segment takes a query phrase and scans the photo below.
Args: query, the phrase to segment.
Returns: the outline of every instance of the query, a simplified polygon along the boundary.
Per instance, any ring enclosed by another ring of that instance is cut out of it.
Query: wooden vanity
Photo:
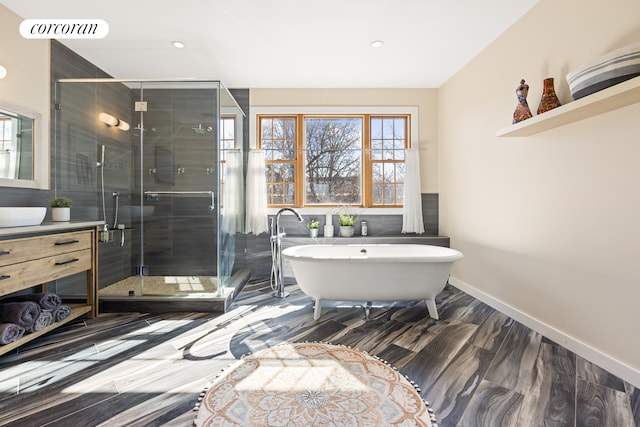
[[[0,354],[6,353],[74,319],[86,314],[90,317],[97,316],[97,228],[102,222],[77,222],[53,223],[27,227],[0,228],[0,297],[25,289],[34,288],[38,291],[47,291],[48,282],[86,271],[86,302],[71,304],[62,303],[71,307],[71,314],[65,319],[48,326],[37,332],[26,334],[20,339],[12,343],[0,346]]]

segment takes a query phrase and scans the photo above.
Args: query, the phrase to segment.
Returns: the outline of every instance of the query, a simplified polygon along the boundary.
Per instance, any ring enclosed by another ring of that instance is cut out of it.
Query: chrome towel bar
[[[211,211],[215,210],[215,191],[145,191],[144,194],[146,196],[171,195],[205,195],[209,195],[211,202],[209,208]]]

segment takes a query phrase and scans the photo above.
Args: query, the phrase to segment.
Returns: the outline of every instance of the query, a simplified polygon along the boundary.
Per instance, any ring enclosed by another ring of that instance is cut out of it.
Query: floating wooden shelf
[[[522,137],[529,136],[568,124],[640,102],[640,77],[636,77],[559,107],[497,131],[495,136],[502,137]]]

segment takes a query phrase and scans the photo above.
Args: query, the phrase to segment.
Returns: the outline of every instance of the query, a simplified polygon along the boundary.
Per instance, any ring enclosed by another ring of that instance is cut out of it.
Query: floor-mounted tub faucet
[[[294,209],[286,207],[279,210],[274,218],[271,218],[270,226],[271,232],[270,238],[272,258],[271,281],[271,286],[274,291],[273,297],[284,298],[289,295],[289,294],[284,291],[284,287],[282,267],[282,240],[286,235],[283,229],[282,232],[279,225],[280,217],[286,210],[292,212],[301,223],[303,221],[303,217]]]

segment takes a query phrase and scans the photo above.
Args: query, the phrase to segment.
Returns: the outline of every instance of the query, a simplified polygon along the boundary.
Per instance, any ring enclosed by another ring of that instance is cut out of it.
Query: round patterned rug
[[[412,384],[396,370],[384,362],[363,352],[343,346],[321,343],[287,343],[263,350],[241,359],[220,375],[201,398],[194,426],[267,426],[271,427],[314,426],[354,427],[359,426],[417,426],[436,427],[435,418]]]

